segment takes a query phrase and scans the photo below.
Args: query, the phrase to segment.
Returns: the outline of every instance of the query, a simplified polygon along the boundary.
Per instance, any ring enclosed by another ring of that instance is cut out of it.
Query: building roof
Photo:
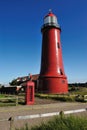
[[[15,80],[17,80],[17,82],[22,82],[30,80],[30,76],[22,76],[24,77],[19,77]],[[38,79],[39,75],[40,74],[33,74],[35,75],[31,75],[31,80],[35,81],[36,80]]]

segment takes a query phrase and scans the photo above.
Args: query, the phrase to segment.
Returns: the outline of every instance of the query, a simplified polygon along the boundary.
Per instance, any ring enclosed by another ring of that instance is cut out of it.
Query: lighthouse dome
[[[58,28],[60,28],[60,25],[58,23],[57,18],[52,12],[51,10],[44,18],[44,23],[43,27],[50,26],[54,26]]]

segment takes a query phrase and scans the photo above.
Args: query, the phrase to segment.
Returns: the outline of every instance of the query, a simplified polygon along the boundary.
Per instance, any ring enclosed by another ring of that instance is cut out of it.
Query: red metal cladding
[[[41,65],[41,69],[39,79],[39,91],[42,91],[44,93],[67,93],[68,91],[68,87],[67,78],[64,72],[64,69],[62,55],[62,50],[61,45],[60,34],[61,30],[59,24],[57,23],[57,19],[55,15],[52,12],[50,13],[44,17],[44,24],[41,30],[42,32],[42,52]]]
[[[54,17],[54,16],[57,17],[50,11],[44,18],[51,16]]]

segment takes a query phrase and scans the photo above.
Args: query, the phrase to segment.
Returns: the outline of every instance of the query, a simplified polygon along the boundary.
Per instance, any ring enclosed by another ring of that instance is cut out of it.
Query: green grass
[[[24,105],[25,101],[24,97],[21,98],[15,95],[1,94],[0,95],[0,107],[4,107],[5,105],[5,107],[10,106],[23,105]]]
[[[51,99],[59,101],[72,102],[76,101],[75,100],[75,96],[74,95],[66,94],[67,95],[61,94],[62,95],[58,94],[35,94],[35,96],[43,99],[45,98],[46,99]]]
[[[62,116],[57,116],[51,120],[50,121],[46,123],[42,122],[41,125],[37,126],[35,126],[30,129],[27,124],[22,128],[18,129],[15,130],[87,130],[87,118],[83,117],[70,116],[64,117],[66,116],[60,117]]]
[[[87,95],[87,88],[81,88],[78,90],[71,91],[67,94],[46,94],[36,93],[35,96],[43,99],[45,98],[46,99],[51,99],[59,101],[72,102],[86,102],[87,100],[84,100],[84,95]]]
[[[70,92],[70,94],[81,95],[87,95],[87,88],[86,87],[83,87],[79,88],[79,90],[75,90]]]
[[[14,103],[0,103],[0,107],[7,107],[12,106],[16,106],[16,104]]]
[[[5,97],[5,95],[4,94],[0,94],[0,99]]]

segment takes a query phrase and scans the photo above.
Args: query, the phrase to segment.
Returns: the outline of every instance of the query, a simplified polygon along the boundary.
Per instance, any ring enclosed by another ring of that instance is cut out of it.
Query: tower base
[[[61,94],[68,93],[68,87],[67,78],[65,77],[40,77],[39,79],[39,83],[38,92],[42,93],[53,94]]]

